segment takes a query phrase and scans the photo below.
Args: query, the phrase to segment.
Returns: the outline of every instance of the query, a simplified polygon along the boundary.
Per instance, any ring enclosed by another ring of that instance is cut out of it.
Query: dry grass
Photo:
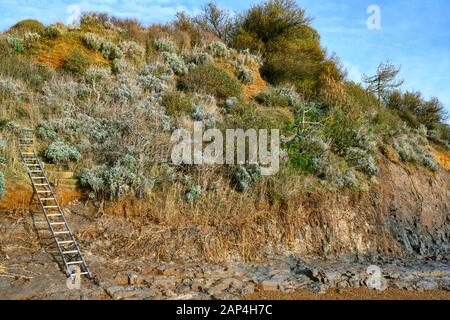
[[[221,179],[219,192],[210,191],[193,205],[187,204],[182,197],[187,186],[176,184],[152,191],[146,199],[134,199],[124,198],[105,206],[104,213],[95,225],[83,229],[78,236],[85,240],[104,239],[112,242],[112,249],[105,253],[114,256],[138,257],[153,256],[157,259],[175,261],[180,259],[187,260],[198,260],[219,262],[231,259],[258,260],[271,248],[279,244],[289,245],[295,242],[296,233],[304,222],[306,214],[296,203],[290,203],[272,191],[274,182],[269,179],[260,182],[249,192],[240,193],[231,188],[227,179]],[[286,195],[297,192],[301,187],[310,188],[314,183],[303,177],[297,177],[297,181],[284,181],[284,188],[275,187]],[[193,180],[193,184],[198,184],[206,191],[211,181],[217,181],[217,172],[213,169],[201,171]]]

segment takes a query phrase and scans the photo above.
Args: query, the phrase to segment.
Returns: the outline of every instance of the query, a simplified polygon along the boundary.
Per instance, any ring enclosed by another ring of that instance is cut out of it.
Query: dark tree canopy
[[[425,100],[420,92],[410,92],[408,91],[402,94],[401,92],[395,91],[387,97],[387,100],[386,104],[388,108],[398,111],[400,116],[410,124],[413,126],[417,126],[421,124],[425,125],[428,129],[433,129],[437,124],[441,123],[448,118],[443,105],[438,99],[434,97],[429,100]]]
[[[305,15],[304,9],[300,8],[294,0],[270,0],[264,3],[254,6],[242,14],[238,16],[232,39],[232,45],[238,49],[249,49],[262,55],[264,59],[264,64],[261,70],[263,75],[270,83],[277,84],[288,82],[293,83],[305,97],[310,97],[317,93],[319,84],[322,77],[330,77],[338,80],[342,79],[342,72],[332,59],[327,57],[325,50],[321,47],[319,33],[310,25],[311,19]]]

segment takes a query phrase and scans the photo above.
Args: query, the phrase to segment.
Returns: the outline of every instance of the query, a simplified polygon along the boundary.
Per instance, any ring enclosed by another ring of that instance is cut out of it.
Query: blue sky
[[[422,91],[426,97],[437,96],[450,112],[450,14],[450,1],[444,0],[298,0],[299,5],[306,9],[308,15],[314,18],[313,25],[322,35],[322,44],[331,52],[336,52],[346,67],[350,79],[359,81],[362,73],[373,74],[379,62],[389,59],[393,63],[402,67],[401,77],[405,80],[404,89]],[[170,21],[177,11],[185,10],[190,13],[194,13],[209,0],[94,0],[70,1],[42,0],[38,1],[24,0],[13,1],[0,0],[0,30],[4,30],[21,19],[34,18],[46,23],[59,21],[64,22],[71,16],[70,7],[77,6],[83,11],[104,11],[120,17],[135,17],[145,24]],[[366,25],[366,21],[369,16],[366,9],[371,5],[378,5],[381,10],[381,30],[369,30]],[[241,11],[258,2],[257,0],[245,1],[236,1],[225,0],[216,2],[221,6],[233,11]]]

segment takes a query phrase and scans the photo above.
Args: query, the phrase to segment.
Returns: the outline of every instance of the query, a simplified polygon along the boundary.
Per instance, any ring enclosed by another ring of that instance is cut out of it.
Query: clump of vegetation
[[[52,123],[48,122],[45,122],[41,123],[37,126],[35,131],[37,136],[38,137],[42,139],[49,140],[55,140],[58,138],[58,134],[55,127]]]
[[[28,32],[24,35],[24,44],[25,48],[29,49],[33,47],[40,41],[41,37],[38,33]]]
[[[248,164],[246,165],[238,166],[233,170],[232,175],[232,183],[237,191],[244,191],[248,189],[251,185],[261,178],[261,168],[256,164]]]
[[[298,96],[295,89],[291,86],[283,85],[285,86],[279,86],[273,87],[268,91],[261,92],[257,95],[256,99],[261,103],[269,107],[283,107],[294,106],[299,101]]]
[[[320,37],[316,30],[311,27],[311,19],[306,16],[304,9],[300,8],[294,0],[270,0],[254,6],[239,16],[236,21],[231,36],[231,43],[238,50],[250,49],[252,53],[261,53],[264,60],[264,64],[261,69],[264,77],[273,84],[277,85],[288,82],[293,84],[305,97],[312,97],[320,91],[321,79],[326,77],[339,81],[344,78],[340,66],[335,57],[328,57],[320,44]]]
[[[85,55],[82,51],[78,49],[75,49],[71,51],[71,52],[64,62],[63,65],[63,69],[70,72],[77,74],[84,74],[90,65],[91,61],[89,57]]]
[[[220,99],[226,99],[229,97],[236,97],[241,95],[242,90],[242,86],[238,80],[230,75],[225,71],[211,64],[206,64],[197,66],[190,71],[190,72],[179,79],[178,86],[181,90],[185,90],[193,92],[203,92],[211,94]]]
[[[226,107],[231,108],[235,106],[239,103],[239,99],[236,97],[231,97],[227,99],[226,98],[225,105]]]
[[[226,58],[229,54],[229,50],[225,44],[219,41],[215,42],[214,42],[208,45],[208,49],[214,57],[221,58]]]
[[[61,28],[57,25],[53,24],[47,27],[46,27],[43,33],[43,36],[50,39],[54,39],[59,37],[61,36],[63,32]]]
[[[347,150],[347,154],[345,156],[346,160],[352,165],[359,170],[365,173],[370,176],[378,175],[379,169],[377,165],[373,155],[369,154],[368,151],[357,147],[352,147]]]
[[[90,32],[89,32],[81,35],[80,39],[82,43],[83,43],[85,47],[91,50],[96,51],[100,50],[103,39],[95,34]]]
[[[191,100],[189,96],[182,92],[176,91],[172,91],[170,92],[166,92],[162,97],[161,104],[165,109],[168,115],[174,116],[177,115],[189,114],[192,110],[193,105]]]
[[[198,185],[196,185],[186,190],[184,194],[185,200],[188,204],[193,204],[200,196],[201,198],[202,192],[201,187]]]
[[[133,193],[138,197],[142,197],[145,190],[153,184],[153,179],[147,178],[133,171],[133,167],[125,166],[118,161],[114,166],[109,169],[104,166],[96,166],[91,169],[84,169],[79,177],[80,183],[82,186],[91,188],[97,197],[98,196],[109,197],[109,200]]]
[[[47,147],[44,154],[47,160],[55,164],[66,164],[72,161],[77,161],[81,158],[81,154],[79,152],[75,147],[71,146],[60,140],[55,142],[54,142]]]
[[[202,121],[206,128],[212,128],[215,126],[216,122],[214,115],[212,113],[208,112],[201,106],[194,106],[194,107],[190,116],[192,120],[197,121]]]
[[[237,68],[236,73],[237,78],[244,84],[251,84],[254,82],[254,78],[253,73],[251,70],[241,66]]]
[[[13,50],[17,53],[21,53],[24,51],[24,47],[23,40],[17,36],[13,35],[8,35],[7,37],[7,41]]]
[[[41,34],[44,32],[45,28],[44,24],[36,20],[32,19],[27,19],[19,22],[10,28],[9,32],[15,33],[16,34],[23,35],[28,32],[34,33]]]
[[[413,162],[422,165],[429,168],[434,171],[438,171],[438,165],[430,153],[427,151],[428,143],[425,137],[419,134],[414,134],[410,133],[408,134],[403,134],[399,136],[393,138],[392,146],[399,156],[402,161],[409,162]]]
[[[9,98],[15,98],[19,97],[22,93],[23,90],[21,84],[17,81],[15,81],[9,78],[4,78],[0,76],[0,101],[5,100]]]
[[[163,52],[171,53],[175,53],[176,49],[176,47],[172,40],[171,40],[167,38],[158,38],[154,40],[154,44],[155,48]]]
[[[123,53],[125,57],[133,61],[139,61],[143,59],[145,53],[145,49],[140,45],[137,43],[133,41],[125,41],[120,43],[119,47],[120,49]]]
[[[187,67],[184,62],[176,53],[164,52],[164,58],[166,63],[173,71],[176,75],[183,75],[187,73],[188,71]]]
[[[207,52],[203,52],[191,51],[193,52],[183,54],[183,57],[188,64],[191,63],[197,65],[208,63],[212,63],[213,59],[211,55],[210,56]]]
[[[119,59],[123,56],[123,52],[121,50],[117,45],[112,42],[106,40],[102,42],[100,47],[100,51],[103,56],[104,57],[110,60]]]

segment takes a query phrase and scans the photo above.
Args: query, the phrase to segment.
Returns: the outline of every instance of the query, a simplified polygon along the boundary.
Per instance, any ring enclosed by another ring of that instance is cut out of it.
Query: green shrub
[[[105,185],[104,181],[102,177],[103,172],[98,167],[94,169],[83,169],[79,177],[79,180],[82,187],[87,187],[91,188],[96,195],[100,193],[105,189]]]
[[[42,139],[55,140],[58,138],[58,134],[55,127],[52,123],[48,122],[44,122],[39,124],[36,128],[36,136]]]
[[[91,63],[91,61],[89,57],[82,53],[82,51],[78,49],[74,49],[76,50],[72,50],[68,57],[66,59],[63,64],[63,69],[70,72],[77,74],[84,74],[88,68]]]
[[[14,35],[8,35],[7,37],[7,41],[13,50],[17,53],[21,53],[24,51],[24,47],[23,40],[20,38]]]
[[[227,99],[226,98],[225,105],[226,107],[231,108],[235,106],[239,103],[239,99],[236,97],[231,97]]]
[[[229,51],[226,45],[223,43],[219,41],[215,42],[214,42],[208,45],[208,49],[214,57],[223,58],[227,57],[229,55]]]
[[[184,194],[185,200],[187,203],[192,204],[202,195],[202,191],[200,186],[198,185],[196,185],[186,190]]]
[[[75,147],[71,146],[60,140],[55,142],[54,142],[48,146],[44,154],[48,161],[55,164],[66,164],[72,161],[77,161],[81,158],[81,154],[79,152]]]
[[[176,47],[172,40],[165,38],[158,38],[154,40],[154,44],[155,48],[163,52],[173,53],[176,51]]]
[[[104,40],[101,44],[100,49],[101,54],[107,59],[111,60],[118,59],[122,58],[123,54],[120,48],[115,44],[109,41]]]
[[[167,114],[171,116],[179,115],[188,114],[192,111],[192,102],[190,98],[185,93],[177,91],[169,91],[164,93],[162,97],[161,105],[165,108]]]
[[[142,197],[146,188],[153,184],[153,179],[144,177],[134,172],[133,168],[123,165],[118,161],[113,167],[109,168],[105,166],[97,166],[90,169],[84,169],[79,177],[80,183],[83,187],[88,187],[92,189],[96,195],[101,195],[108,196],[111,200],[127,194],[134,193],[137,197]]]
[[[261,168],[256,164],[249,164],[241,166],[236,166],[232,173],[231,180],[232,184],[237,191],[244,191],[249,188],[252,184],[261,178]]]
[[[276,109],[268,109],[260,107],[253,103],[248,104],[243,104],[237,105],[230,109],[226,119],[229,127],[240,128],[246,130],[252,128],[256,130],[261,129],[280,129],[281,134],[289,134],[293,125],[294,120],[289,113]]]
[[[399,156],[402,161],[409,162],[413,162],[417,164],[422,165],[429,168],[434,171],[438,171],[438,165],[435,161],[433,157],[427,152],[428,143],[426,138],[416,134],[411,133],[407,133],[393,138],[392,146]]]
[[[356,147],[352,147],[347,150],[346,159],[351,165],[355,166],[357,170],[361,171],[370,176],[378,175],[379,169],[373,156],[365,150]]]
[[[29,49],[33,47],[40,41],[41,37],[38,33],[27,32],[24,36],[24,40],[23,40],[25,48]]]
[[[120,43],[119,47],[120,49],[123,53],[125,57],[133,61],[139,61],[144,58],[145,50],[141,45],[133,41],[125,41]]]
[[[269,90],[264,92],[260,92],[256,97],[257,101],[269,107],[284,107],[293,106],[297,104],[299,99],[294,87],[290,86],[278,86],[272,88]]]
[[[91,50],[96,51],[100,50],[103,39],[95,34],[93,33],[87,32],[89,33],[84,33],[80,38],[81,41],[85,47]]]
[[[45,28],[44,33],[43,31],[43,36],[50,39],[54,39],[57,38],[62,35],[62,30],[57,26],[53,24]]]
[[[306,174],[314,173],[326,175],[326,170],[329,166],[329,162],[328,155],[330,147],[323,139],[319,130],[304,131],[301,135],[297,135],[296,138],[290,141],[287,146],[287,150],[289,157],[289,162],[292,167]]]
[[[194,92],[201,92],[214,95],[216,97],[222,99],[226,99],[229,97],[237,97],[241,95],[242,91],[242,85],[236,78],[231,76],[225,71],[211,64],[206,64],[197,66],[191,70],[191,72],[181,77],[178,82],[178,89]]]
[[[187,64],[188,63],[192,63],[196,65],[204,64],[206,63],[210,63],[214,60],[213,59],[207,52],[199,52],[193,51],[191,52],[185,53],[184,52],[183,57]]]
[[[175,53],[168,52],[164,52],[164,59],[169,68],[171,68],[176,75],[183,75],[187,73],[188,71],[187,67],[182,59]]]
[[[428,155],[424,155],[422,159],[422,164],[426,167],[432,170],[433,171],[437,171],[439,167],[438,165],[432,156],[427,154]]]
[[[191,117],[192,120],[197,121],[202,121],[206,128],[212,128],[215,126],[216,122],[215,118],[213,114],[207,111],[201,106],[195,106],[192,110]]]
[[[251,84],[254,82],[254,78],[253,73],[251,70],[241,66],[237,68],[236,73],[237,78],[244,84]]]

